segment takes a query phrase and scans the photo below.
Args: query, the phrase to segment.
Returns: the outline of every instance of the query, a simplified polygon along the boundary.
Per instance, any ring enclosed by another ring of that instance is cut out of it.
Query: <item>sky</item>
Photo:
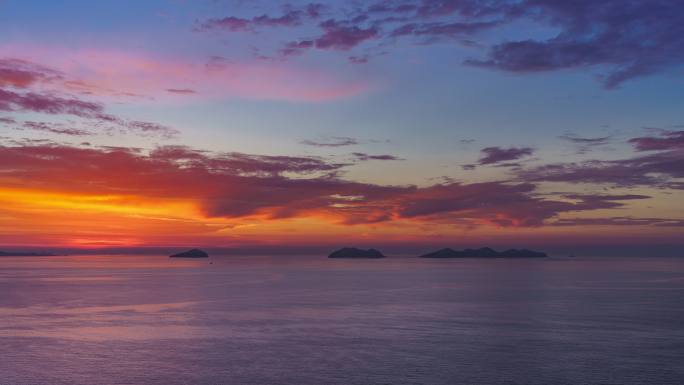
[[[199,246],[225,248],[376,246],[511,246],[654,247],[684,245],[684,4],[677,0],[466,0],[280,1],[166,0],[128,1],[40,1],[0,0],[0,244],[4,248],[127,248]]]

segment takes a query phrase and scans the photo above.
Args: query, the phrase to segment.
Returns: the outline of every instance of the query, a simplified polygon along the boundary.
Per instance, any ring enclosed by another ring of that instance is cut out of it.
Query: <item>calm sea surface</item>
[[[390,258],[383,260],[330,260],[320,257],[213,257],[208,260],[176,260],[150,256],[0,257],[0,385],[9,384],[259,384],[345,384],[432,384],[499,385],[610,384],[623,385],[684,384],[684,259],[630,258],[531,260],[424,260],[412,258]]]

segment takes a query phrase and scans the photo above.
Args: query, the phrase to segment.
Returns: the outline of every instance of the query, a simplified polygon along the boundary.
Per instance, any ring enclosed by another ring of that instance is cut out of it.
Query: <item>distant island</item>
[[[342,248],[331,253],[327,258],[339,258],[362,259],[372,259],[385,258],[385,256],[379,251],[375,249],[371,249],[347,248]]]
[[[505,251],[499,252],[487,247],[483,248],[477,249],[454,250],[450,248],[446,248],[427,254],[421,255],[420,258],[545,258],[549,256],[545,253],[523,249],[519,250],[515,249],[510,249]]]
[[[6,257],[27,256],[57,256],[56,254],[41,252],[6,252],[0,251],[0,257]]]
[[[187,251],[175,254],[169,256],[169,258],[207,258],[210,256],[205,251],[198,249],[192,249]]]

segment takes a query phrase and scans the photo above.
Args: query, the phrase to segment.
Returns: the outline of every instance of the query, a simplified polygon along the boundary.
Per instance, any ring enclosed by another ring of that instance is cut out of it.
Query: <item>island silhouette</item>
[[[450,248],[446,248],[419,256],[421,258],[545,258],[549,256],[546,253],[524,249],[511,249],[499,252],[487,247],[476,249],[454,250]]]
[[[27,256],[57,256],[56,254],[44,252],[11,252],[13,251],[6,252],[0,251],[0,257],[6,257]]]
[[[445,248],[429,253],[418,256],[420,258],[433,258],[437,259],[460,258],[505,258],[509,259],[532,258],[548,258],[547,253],[525,249],[510,249],[500,252],[487,247],[477,249],[472,249],[456,250],[449,248]],[[376,249],[363,249],[351,247],[346,247],[337,250],[329,254],[328,258],[368,259],[385,258],[385,255]]]
[[[198,249],[192,249],[190,250],[175,254],[169,256],[169,258],[207,258],[210,256],[205,251]]]
[[[346,247],[332,252],[327,258],[341,258],[364,259],[372,259],[385,258],[385,256],[379,251],[375,249],[363,249]]]

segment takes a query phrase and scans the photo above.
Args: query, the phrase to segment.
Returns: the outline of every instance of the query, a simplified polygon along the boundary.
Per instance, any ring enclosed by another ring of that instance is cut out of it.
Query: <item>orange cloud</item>
[[[463,230],[537,228],[562,214],[619,208],[631,201],[650,198],[642,195],[567,195],[559,199],[538,197],[535,184],[500,182],[438,184],[426,187],[408,186],[384,186],[344,180],[335,176],[337,172],[347,166],[312,157],[266,156],[237,153],[212,153],[183,147],[169,146],[150,150],[119,148],[83,148],[59,145],[0,146],[0,216],[8,218],[0,229],[0,240],[18,242],[22,239],[72,245],[126,244],[130,245],[190,243],[202,238],[216,244],[251,242],[302,241],[332,239],[342,236],[417,239],[434,233],[452,233]]]

